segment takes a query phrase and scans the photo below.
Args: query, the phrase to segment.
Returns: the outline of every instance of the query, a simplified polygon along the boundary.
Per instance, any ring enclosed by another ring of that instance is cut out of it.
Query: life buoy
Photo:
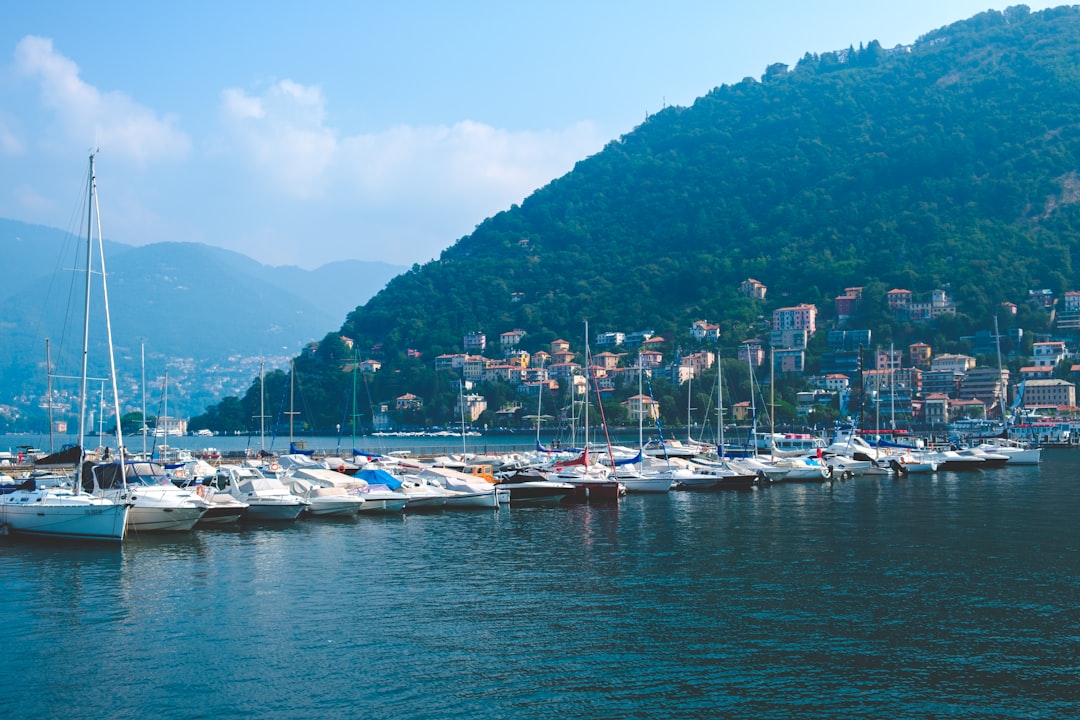
[[[346,473],[346,469],[344,465],[341,465],[337,467],[337,472],[344,474]]]
[[[275,462],[269,466],[271,471],[273,472],[277,472],[281,470],[281,467],[279,463]]]
[[[196,485],[195,492],[200,497],[205,498],[207,494],[207,489],[205,485],[201,484]]]

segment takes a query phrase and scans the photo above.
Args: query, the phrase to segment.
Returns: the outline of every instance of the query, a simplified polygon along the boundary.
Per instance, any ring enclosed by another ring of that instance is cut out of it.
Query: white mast
[[[86,305],[84,324],[83,373],[83,410],[85,410],[86,380],[89,339],[89,311],[91,266],[90,255],[93,251],[93,220],[97,218],[97,242],[102,284],[103,303],[109,359],[109,369],[115,416],[117,449],[120,453],[121,482],[125,483],[126,470],[123,454],[123,440],[117,378],[116,373],[107,284],[107,276],[101,227],[100,208],[98,204],[94,171],[94,154],[90,155],[90,197],[88,222]],[[80,419],[80,448],[85,440],[85,429]]]
[[[589,394],[591,386],[590,380],[591,376],[591,365],[589,344],[588,321],[586,318],[584,322],[585,334],[585,370],[586,388],[584,396],[584,413],[583,417],[584,437],[584,445],[586,462],[588,462],[589,444],[589,409],[590,401]]]
[[[47,383],[48,412],[49,424],[49,451],[51,455],[54,451],[53,428],[54,428],[53,411],[53,403],[51,377],[51,361],[50,342],[46,337]]]
[[[719,350],[717,356],[718,375],[717,380],[718,389],[717,394],[718,422],[718,458],[722,459],[724,456],[724,432],[723,409],[722,386],[722,363],[720,360]]]
[[[264,381],[265,377],[264,366],[264,361],[260,361],[260,410],[259,414],[260,422],[260,456],[264,454],[265,450],[265,412],[264,408],[265,396],[265,392]]]
[[[692,443],[692,433],[691,429],[692,421],[692,396],[691,392],[692,384],[692,374],[688,377],[687,384],[688,387],[687,392],[687,444],[688,448]]]
[[[163,463],[168,460],[166,455],[169,449],[168,446],[168,370],[166,365],[164,378],[163,395],[163,413],[165,420],[163,424],[163,436],[162,461]]]
[[[141,346],[141,421],[142,447],[142,454],[143,458],[147,458],[147,434],[148,428],[146,420],[146,385],[145,362],[145,345],[144,342]]]

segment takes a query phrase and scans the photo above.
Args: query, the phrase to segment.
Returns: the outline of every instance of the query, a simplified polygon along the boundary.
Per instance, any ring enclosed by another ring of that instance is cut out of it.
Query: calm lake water
[[[358,518],[345,521],[302,520],[290,525],[131,538],[119,548],[73,547],[11,539],[0,542],[0,586],[3,594],[0,717],[223,718],[1057,718],[1080,717],[1080,451],[1046,451],[1040,467],[894,478],[860,478],[829,485],[778,485],[753,491],[630,496],[615,504]]]

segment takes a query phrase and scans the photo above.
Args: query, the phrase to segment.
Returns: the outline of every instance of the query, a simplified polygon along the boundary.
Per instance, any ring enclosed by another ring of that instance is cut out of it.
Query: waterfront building
[[[476,394],[466,394],[459,397],[455,403],[454,413],[456,417],[461,417],[464,415],[468,422],[475,422],[483,413],[487,408],[487,404],[486,400],[483,396]]]
[[[399,411],[411,411],[423,409],[423,400],[417,396],[411,393],[406,393],[395,398],[395,409]]]
[[[1038,406],[1067,407],[1072,407],[1076,405],[1076,386],[1068,381],[1059,379],[1050,379],[1048,380],[1035,380],[1027,381],[1024,385],[1023,396],[1021,400],[1023,407],[1030,408]]]

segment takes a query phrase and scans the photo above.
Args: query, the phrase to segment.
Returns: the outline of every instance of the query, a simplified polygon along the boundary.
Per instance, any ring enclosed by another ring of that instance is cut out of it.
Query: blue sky
[[[210,2],[166,3],[37,1],[8,3],[0,11],[0,217],[76,231],[87,152],[98,147],[98,180],[105,237],[135,245],[166,241],[196,241],[235,250],[270,265],[295,264],[309,269],[334,260],[361,259],[407,264],[431,259],[486,218],[522,199],[666,105],[687,105],[719,85],[761,75],[766,65],[877,40],[887,47],[911,43],[922,34],[990,8],[1001,10],[1011,4],[977,0],[818,0],[729,0],[486,2]],[[1028,2],[1033,12],[1062,3]]]

